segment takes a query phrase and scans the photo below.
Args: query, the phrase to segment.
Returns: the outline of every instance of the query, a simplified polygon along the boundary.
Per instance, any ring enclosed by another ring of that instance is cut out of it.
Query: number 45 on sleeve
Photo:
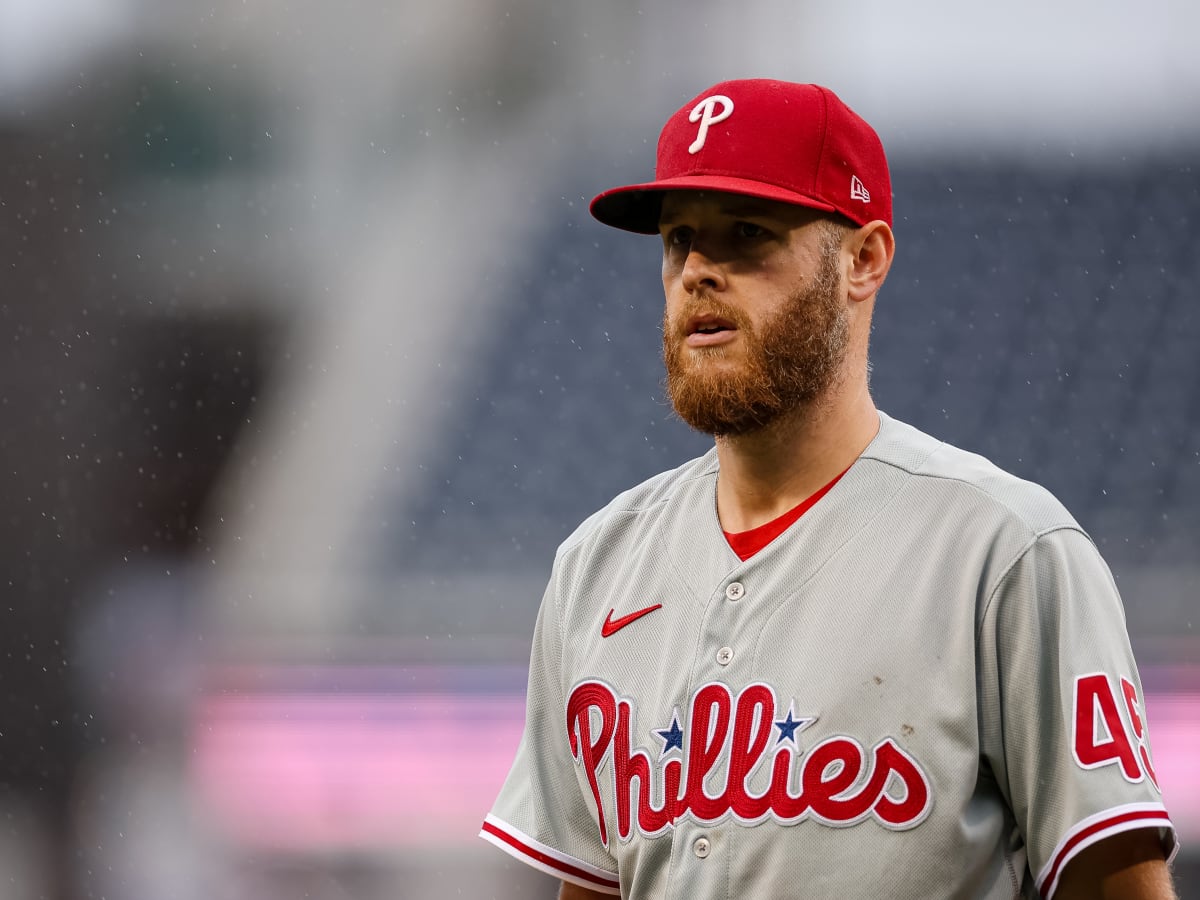
[[[1074,695],[1074,729],[1073,752],[1076,763],[1085,769],[1093,769],[1117,763],[1125,779],[1133,784],[1147,777],[1157,790],[1158,784],[1151,762],[1147,732],[1142,718],[1137,688],[1124,676],[1118,680],[1128,720],[1122,717],[1112,679],[1106,673],[1093,673],[1076,677]]]

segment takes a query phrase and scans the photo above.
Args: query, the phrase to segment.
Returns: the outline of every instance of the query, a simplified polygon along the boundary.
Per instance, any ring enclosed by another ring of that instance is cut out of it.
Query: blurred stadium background
[[[966,6],[945,0],[837,5],[762,0],[600,4],[465,0],[426,4],[132,0],[0,0],[0,450],[0,585],[0,896],[17,899],[552,897],[553,885],[474,838],[519,737],[528,637],[556,543],[616,490],[701,451],[706,443],[673,419],[659,389],[657,245],[591,223],[585,203],[598,189],[651,174],[657,127],[682,100],[723,77],[767,75],[827,83],[878,127],[893,160],[899,258],[878,307],[872,384],[881,408],[1054,489],[1101,546],[1119,581],[1142,670],[1160,780],[1185,844],[1177,869],[1184,898],[1200,898],[1200,318],[1193,293],[1200,278],[1200,7],[1179,0]]]

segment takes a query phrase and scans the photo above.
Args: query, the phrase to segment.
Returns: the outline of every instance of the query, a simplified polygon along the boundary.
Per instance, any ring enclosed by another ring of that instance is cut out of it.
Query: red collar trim
[[[742,561],[746,561],[764,548],[789,527],[831,490],[848,470],[847,468],[826,485],[795,507],[761,526],[739,533],[724,532],[725,537],[730,546]]]

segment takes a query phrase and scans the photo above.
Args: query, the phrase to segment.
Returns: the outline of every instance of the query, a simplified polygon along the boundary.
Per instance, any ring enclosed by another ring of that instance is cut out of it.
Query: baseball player
[[[689,898],[1170,898],[1175,835],[1156,781],[1142,691],[1114,581],[1090,539],[1050,493],[879,412],[868,391],[868,343],[873,305],[894,255],[889,169],[874,129],[824,87],[763,80],[722,82],[689,101],[667,121],[658,144],[656,181],[602,192],[590,207],[599,222],[663,240],[664,356],[669,394],[681,419],[716,438],[711,452],[627,491],[585,521],[559,548],[534,633],[525,731],[512,769],[480,834],[494,845],[561,880],[561,897]]]

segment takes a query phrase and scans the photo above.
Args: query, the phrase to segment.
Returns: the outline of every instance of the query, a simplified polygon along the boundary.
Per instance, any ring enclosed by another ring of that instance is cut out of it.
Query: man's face
[[[698,430],[718,436],[748,434],[821,397],[839,376],[849,340],[849,319],[841,285],[837,234],[820,221],[820,214],[797,206],[721,193],[676,192],[665,195],[660,225],[664,246],[663,279],[666,302],[663,339],[668,391],[679,417]]]

